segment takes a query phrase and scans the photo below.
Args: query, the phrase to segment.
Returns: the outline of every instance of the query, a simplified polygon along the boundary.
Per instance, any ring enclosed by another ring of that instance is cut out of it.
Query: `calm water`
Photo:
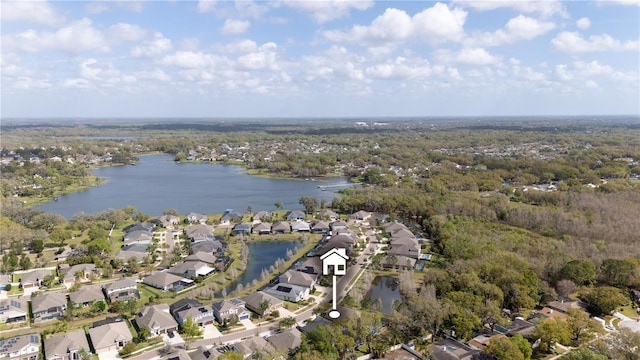
[[[141,156],[138,166],[118,166],[96,169],[94,174],[109,181],[96,187],[66,195],[60,196],[58,201],[51,201],[38,206],[41,210],[60,214],[68,218],[79,212],[96,213],[110,208],[118,209],[131,205],[139,211],[152,215],[161,215],[164,210],[174,208],[184,215],[193,212],[206,214],[223,212],[227,207],[243,213],[251,203],[254,212],[260,210],[275,210],[274,203],[280,201],[285,209],[303,209],[298,202],[301,196],[310,196],[329,201],[338,195],[333,192],[320,190],[317,185],[347,185],[348,181],[343,178],[332,178],[327,181],[309,181],[266,178],[248,175],[242,167],[194,163],[181,164],[175,163],[172,155]]]
[[[238,283],[244,286],[251,283],[254,279],[260,280],[262,269],[269,270],[270,266],[274,264],[279,257],[285,260],[287,250],[291,250],[295,254],[295,247],[301,248],[304,246],[302,242],[294,241],[266,241],[262,242],[256,242],[248,243],[249,253],[249,257],[246,270],[226,288],[228,295],[237,288]]]
[[[395,277],[381,276],[377,276],[373,281],[367,296],[375,301],[381,299],[382,309],[381,309],[384,314],[391,314],[393,309],[393,305],[396,300],[401,300],[402,296],[399,291],[399,286],[398,281]]]

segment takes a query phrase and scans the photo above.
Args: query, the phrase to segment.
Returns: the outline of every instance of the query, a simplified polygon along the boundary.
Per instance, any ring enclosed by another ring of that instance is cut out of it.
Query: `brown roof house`
[[[19,360],[37,360],[40,350],[40,337],[38,333],[31,333],[33,334],[22,335],[10,338],[0,339],[0,359]]]
[[[292,284],[306,287],[311,288],[316,284],[317,276],[315,275],[299,271],[292,270],[288,270],[279,276],[279,284]]]
[[[69,299],[74,303],[76,307],[83,306],[91,306],[94,302],[101,301],[106,302],[105,299],[104,294],[100,285],[92,285],[88,286],[84,286],[80,288],[76,291],[69,293]]]
[[[128,301],[140,299],[140,295],[137,289],[137,284],[134,278],[129,277],[125,277],[117,280],[111,283],[103,285],[103,289],[106,295],[110,302],[121,301]]]
[[[91,352],[84,329],[77,329],[79,330],[70,331],[61,334],[57,334],[49,338],[44,340],[44,344],[45,360],[80,360],[80,350],[84,349],[87,353]]]
[[[94,277],[98,277],[100,273],[99,269],[97,269],[95,264],[91,263],[87,264],[78,264],[73,266],[67,267],[61,267],[59,271],[60,275],[64,278],[64,283],[73,283],[77,281],[80,282],[86,282],[90,281]]]
[[[65,293],[61,292],[47,292],[35,296],[31,299],[32,305],[32,318],[34,322],[42,322],[62,318],[67,307],[67,298]]]
[[[109,351],[121,349],[125,345],[133,340],[133,337],[128,327],[125,322],[119,321],[92,328],[89,330],[89,334],[96,353],[98,354]]]
[[[23,288],[30,288],[37,287],[41,286],[43,280],[45,276],[52,275],[52,270],[46,269],[37,269],[27,272],[23,273],[20,278],[20,283]]]
[[[298,329],[294,327],[273,335],[267,338],[267,341],[273,345],[277,350],[282,351],[286,353],[290,353],[299,347],[302,341],[302,334]]]
[[[258,291],[256,292],[241,298],[245,303],[245,307],[250,310],[261,316],[265,316],[282,307],[283,305],[283,301],[262,291]],[[265,308],[262,307],[265,302],[269,305]]]
[[[146,327],[152,335],[156,336],[167,332],[168,331],[177,331],[178,327],[178,323],[177,322],[170,313],[170,307],[166,304],[157,304],[145,307],[141,312],[136,315],[135,320],[139,328]]]
[[[213,304],[213,312],[215,317],[221,325],[222,323],[233,315],[237,316],[239,320],[248,319],[250,318],[250,313],[245,307],[245,303],[243,300],[236,298],[227,299]]]
[[[171,273],[165,272],[156,272],[148,276],[144,277],[143,282],[144,284],[160,289],[164,291],[178,291],[182,290],[186,287],[193,285],[194,281]]]

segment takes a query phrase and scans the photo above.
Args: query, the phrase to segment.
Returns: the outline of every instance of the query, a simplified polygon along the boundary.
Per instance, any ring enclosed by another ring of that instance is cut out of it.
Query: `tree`
[[[489,344],[485,347],[484,352],[486,354],[497,356],[496,357],[501,360],[525,360],[524,354],[520,350],[516,344],[510,341],[510,339],[505,337],[501,338],[496,338],[491,340]]]
[[[597,316],[604,314],[609,314],[618,306],[624,303],[627,299],[621,292],[619,289],[608,286],[600,286],[602,287],[597,287],[590,290],[585,293],[581,294],[580,298],[587,303],[587,309],[592,315]]]
[[[147,327],[143,326],[139,328],[138,332],[138,336],[137,338],[138,342],[143,342],[152,335],[151,334],[150,330]]]
[[[274,204],[274,207],[278,210],[282,209],[282,205],[283,206],[281,202],[280,201],[276,201]]]
[[[32,263],[30,259],[26,254],[22,254],[19,262],[21,269],[26,270],[27,270],[32,267]]]
[[[163,215],[169,215],[178,216],[178,212],[177,209],[173,208],[168,208],[170,209],[166,209],[163,211]]]
[[[57,227],[50,233],[49,237],[52,242],[56,244],[59,244],[59,246],[63,246],[65,241],[71,237],[71,233],[67,230],[59,227]]]
[[[184,335],[185,341],[189,344],[197,337],[202,335],[202,330],[198,324],[194,321],[192,317],[188,317],[183,323],[180,327],[180,334]]]
[[[41,254],[44,249],[44,241],[40,239],[37,239],[32,242],[32,250],[36,253]]]
[[[597,325],[597,323],[589,317],[588,313],[587,313],[580,309],[570,308],[568,311],[568,316],[567,321],[572,337],[572,341],[578,345],[582,340],[589,339],[595,330]]]
[[[285,329],[290,328],[296,325],[297,322],[296,322],[295,318],[291,317],[292,316],[287,316],[279,321],[279,328],[281,329]]]
[[[602,262],[600,269],[602,282],[608,285],[623,288],[629,285],[629,279],[638,267],[634,262],[628,259],[621,260],[617,259],[607,259]]]
[[[126,355],[130,354],[136,350],[137,346],[134,342],[130,342],[124,345],[124,346],[119,352],[120,355]]]
[[[604,355],[598,354],[587,348],[583,347],[579,347],[570,351],[570,352],[564,355],[559,359],[564,360],[608,360],[608,357]]]
[[[94,313],[103,313],[107,306],[105,302],[103,301],[95,301],[91,306],[91,311]]]
[[[556,285],[556,290],[559,297],[564,298],[568,298],[569,295],[575,292],[577,288],[574,282],[570,280],[560,280]]]
[[[561,269],[560,274],[561,279],[567,279],[573,281],[575,284],[588,286],[593,284],[597,279],[596,267],[591,261],[585,260],[573,260],[569,262]]]
[[[259,305],[260,308],[262,312],[263,317],[264,315],[271,305],[270,300],[263,300]]]
[[[564,345],[569,345],[571,338],[571,334],[568,325],[565,321],[553,318],[549,318],[541,322],[536,326],[532,335],[533,339],[537,341],[539,340],[539,349],[544,352],[550,352],[552,348],[556,343],[560,343]]]
[[[313,197],[303,196],[299,198],[299,203],[305,208],[305,212],[308,214],[313,214],[315,210],[319,205],[319,203],[317,199]]]
[[[218,359],[223,360],[243,360],[245,359],[244,355],[241,354],[235,351],[228,351],[218,357]]]

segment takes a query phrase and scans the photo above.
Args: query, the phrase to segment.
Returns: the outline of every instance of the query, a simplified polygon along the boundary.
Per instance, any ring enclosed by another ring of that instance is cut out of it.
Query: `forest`
[[[346,214],[361,210],[390,215],[430,240],[426,249],[435,257],[421,272],[401,277],[406,298],[385,322],[389,330],[385,335],[365,331],[380,323],[365,299],[347,299],[354,308],[366,314],[357,322],[344,323],[342,332],[329,328],[309,334],[295,358],[351,359],[355,343],[375,349],[380,339],[389,344],[431,334],[443,336],[445,330],[454,330],[458,339],[467,340],[486,326],[509,323],[504,308],[512,314],[525,314],[556,298],[584,300],[591,314],[604,316],[629,300],[629,290],[640,290],[640,119],[624,118],[590,120],[571,118],[567,119],[417,119],[384,120],[384,125],[355,125],[349,120],[183,122],[75,123],[68,126],[21,124],[3,125],[1,248],[4,252],[1,270],[7,272],[36,265],[23,254],[61,245],[71,232],[87,233],[86,256],[99,256],[110,246],[104,242],[104,232],[125,218],[145,217],[121,210],[67,219],[28,208],[28,204],[99,182],[90,171],[94,167],[129,163],[142,154],[156,152],[174,154],[177,161],[203,161],[240,165],[262,176],[311,177],[344,176],[363,186],[342,190],[327,207]],[[592,338],[582,336],[583,320],[575,313],[564,329],[548,322],[536,329],[535,338],[544,340],[544,333],[558,333],[557,342],[578,347]],[[615,346],[588,342],[583,351],[616,359]],[[343,342],[343,346],[327,347],[328,338]],[[530,346],[522,358],[531,358]],[[535,351],[543,353],[550,348],[538,347]],[[519,345],[517,339],[503,348]]]

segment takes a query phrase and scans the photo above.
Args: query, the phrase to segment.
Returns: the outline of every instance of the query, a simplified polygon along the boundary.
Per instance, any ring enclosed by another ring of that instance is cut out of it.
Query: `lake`
[[[227,295],[236,289],[238,284],[241,284],[245,287],[255,279],[260,280],[262,269],[269,271],[270,266],[274,265],[278,258],[285,260],[288,249],[295,255],[295,247],[301,248],[305,245],[299,241],[261,241],[259,242],[252,242],[247,244],[249,251],[249,257],[245,271],[228,285],[226,288]]]
[[[41,204],[37,208],[41,210],[60,214],[68,218],[79,212],[91,214],[100,212],[110,208],[119,209],[131,205],[141,212],[155,216],[162,215],[164,210],[173,208],[183,215],[193,212],[206,214],[221,213],[230,208],[242,213],[251,205],[254,212],[261,210],[275,210],[274,203],[279,201],[285,210],[303,209],[298,201],[301,196],[308,196],[330,201],[338,195],[331,191],[323,191],[317,186],[349,186],[349,181],[344,178],[328,178],[321,181],[312,181],[270,178],[248,175],[243,167],[205,163],[175,163],[173,155],[149,155],[140,157],[140,161],[137,165],[115,166],[92,170],[95,175],[108,181],[103,184],[81,191],[59,196],[57,201],[52,201]]]
[[[366,296],[375,301],[380,300],[382,306],[381,311],[385,314],[391,314],[393,309],[394,302],[403,298],[399,291],[399,284],[397,278],[386,276],[378,276],[373,279],[372,284],[368,293]]]

